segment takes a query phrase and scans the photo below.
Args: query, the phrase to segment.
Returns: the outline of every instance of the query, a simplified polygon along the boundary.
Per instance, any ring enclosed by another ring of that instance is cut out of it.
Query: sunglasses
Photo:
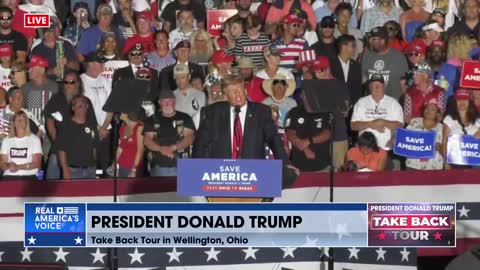
[[[274,81],[273,79],[273,85],[279,84],[280,83],[285,86],[287,84],[285,80],[279,80],[275,79]]]
[[[137,51],[133,51],[135,52],[131,52],[130,55],[133,56],[139,56],[143,54],[144,53]]]
[[[390,31],[396,31],[398,30],[394,27],[387,27],[387,30]]]
[[[321,26],[320,24],[321,28],[334,28],[335,26],[335,24],[321,24]]]
[[[291,25],[296,28],[301,26],[299,25],[301,24],[295,23]]]
[[[415,57],[417,57],[421,55],[420,53],[410,53],[406,55],[409,57],[417,56]]]
[[[66,84],[74,84],[78,81],[74,80],[64,80],[63,83]]]
[[[4,20],[5,21],[13,19],[12,18],[12,16],[2,16],[1,18],[0,16],[0,20]]]

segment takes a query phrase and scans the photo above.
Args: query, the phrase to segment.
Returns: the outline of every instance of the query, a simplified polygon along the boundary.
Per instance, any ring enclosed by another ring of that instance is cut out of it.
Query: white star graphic
[[[358,254],[360,250],[360,249],[355,248],[357,247],[353,247],[348,249],[350,253],[349,258],[350,260],[353,257],[358,260],[359,258],[358,259]]]
[[[65,252],[64,253],[63,248],[59,248],[59,250],[57,251],[53,251],[53,252],[56,256],[56,262],[59,262],[57,261],[61,260],[66,263],[66,258],[65,258],[69,253],[70,252]]]
[[[22,260],[21,260],[22,262],[26,260],[30,261],[29,262],[31,261],[30,257],[33,252],[34,251],[29,251],[28,248],[26,248],[22,251],[20,251],[20,252],[22,256]]]
[[[338,235],[338,239],[341,240],[342,240],[343,236],[350,236],[352,235],[348,232],[347,225],[348,224],[337,224],[336,232]]]
[[[294,254],[292,253],[298,248],[287,247],[286,248],[282,248],[280,249],[284,252],[283,257],[284,258],[288,257],[289,256],[293,258],[294,258]]]
[[[327,247],[318,247],[318,248],[320,251],[320,258],[322,258],[324,256],[328,258],[329,256],[329,249],[331,248]]]
[[[90,254],[95,257],[94,258],[92,264],[96,263],[98,261],[104,264],[104,259],[102,258],[108,254],[104,253],[101,253],[99,248],[97,248],[95,253],[90,253]]]
[[[457,209],[457,211],[461,214],[458,216],[459,218],[463,216],[467,218],[468,218],[468,212],[471,210],[464,207],[466,206],[464,204],[461,209]]]
[[[5,252],[0,252],[0,262],[2,262],[2,257],[4,253]]]
[[[400,251],[400,252],[402,256],[402,261],[401,259],[402,263],[405,259],[408,263],[409,260],[408,257],[410,253],[406,248],[403,248],[403,251]]]
[[[29,245],[35,245],[36,243],[35,244],[36,239],[31,236],[31,237],[27,239],[29,243]]]
[[[138,248],[135,248],[134,253],[128,253],[128,254],[131,258],[131,264],[133,264],[135,262],[140,262],[138,263],[143,264],[142,260],[141,259],[143,255],[144,257],[145,253],[140,253],[138,252]]]
[[[384,262],[385,260],[385,255],[387,251],[382,249],[382,248],[378,249],[376,251],[377,255],[378,253],[377,260],[378,262],[381,258]]]
[[[221,251],[215,251],[214,247],[211,247],[209,251],[203,251],[208,255],[207,262],[211,260],[212,259],[213,259],[218,262],[218,258],[217,257],[220,252],[221,254]]]
[[[255,260],[256,260],[256,256],[255,253],[260,249],[255,249],[251,247],[247,248],[249,249],[242,249],[242,251],[246,253],[244,261],[245,260],[246,260],[251,257],[252,258]]]
[[[166,254],[170,257],[169,259],[169,263],[173,261],[174,260],[178,262],[180,262],[179,256],[183,254],[183,252],[178,252],[177,253],[176,248],[173,248],[172,252],[167,252]]]
[[[78,237],[74,239],[75,241],[75,245],[79,244],[80,245],[81,245],[83,240],[83,239],[79,237],[81,236],[76,236]]]
[[[306,236],[306,242],[302,245],[305,247],[315,247],[317,246],[318,238],[310,239],[310,237],[308,236]]]

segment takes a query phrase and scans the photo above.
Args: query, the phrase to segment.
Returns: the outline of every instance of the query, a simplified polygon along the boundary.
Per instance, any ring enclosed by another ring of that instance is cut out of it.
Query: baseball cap
[[[254,66],[252,58],[248,57],[241,57],[237,62],[237,68],[253,68],[256,66]]]
[[[147,20],[152,20],[153,18],[152,14],[149,11],[145,10],[146,11],[142,11],[136,14],[136,20],[142,19]]]
[[[434,23],[427,24],[424,26],[422,28],[423,31],[428,31],[432,30],[440,33],[446,31],[436,22],[432,22]]]
[[[370,37],[377,37],[387,39],[388,37],[388,33],[387,29],[383,26],[377,26],[379,27],[374,27],[370,32]]]
[[[161,89],[159,96],[158,95],[158,100],[167,99],[175,99],[175,96],[173,92],[169,89],[163,89],[162,91]]]
[[[414,72],[422,73],[426,73],[428,74],[432,72],[431,68],[427,62],[422,61],[415,65],[413,71],[414,69]]]
[[[85,58],[85,62],[89,63],[92,62],[105,63],[107,60],[101,52],[90,52]]]
[[[426,46],[424,42],[418,39],[416,39],[408,44],[404,49],[405,53],[418,53],[422,55],[426,55]]]
[[[38,67],[48,67],[48,60],[45,58],[39,55],[32,55],[32,56],[29,63],[25,66],[27,66],[27,68]]]
[[[326,16],[322,18],[320,22],[320,27],[323,28],[334,28],[335,24],[335,20],[333,16]]]
[[[191,45],[189,41],[187,40],[183,40],[179,42],[175,45],[174,51],[175,50],[182,48],[191,48]]]
[[[368,81],[370,83],[375,82],[375,81],[379,82],[383,84],[385,84],[385,80],[383,75],[379,73],[374,73],[376,74],[372,74]]]
[[[430,44],[430,48],[436,47],[440,47],[444,49],[446,48],[446,43],[444,41],[440,40],[435,40]]]
[[[143,53],[144,49],[142,44],[141,43],[137,43],[133,45],[129,48],[128,53],[130,54],[131,52],[138,51],[142,53]]]
[[[8,44],[3,44],[1,45],[0,46],[0,57],[11,56],[15,55],[14,54],[14,52],[12,46]]]
[[[86,2],[80,1],[81,2],[76,2],[74,5],[73,9],[73,13],[75,13],[78,9],[82,8],[88,11],[88,4]]]
[[[312,65],[312,69],[313,71],[317,71],[322,69],[329,68],[330,66],[330,62],[328,58],[324,56],[317,56],[317,58],[313,61]]]
[[[455,100],[470,100],[471,96],[469,91],[465,89],[460,89],[462,88],[455,90]]]
[[[174,78],[177,78],[178,76],[189,75],[190,73],[190,72],[187,66],[183,64],[176,64],[174,68]]]
[[[212,63],[216,65],[222,63],[230,63],[234,61],[234,57],[232,55],[224,54],[226,53],[222,50],[218,50],[214,52],[212,56]]]
[[[284,54],[275,46],[271,45],[267,47],[265,47],[264,51],[264,55],[267,56],[272,55],[277,56],[281,56]]]
[[[431,104],[435,106],[436,107],[440,110],[441,109],[440,104],[441,103],[437,100],[439,99],[433,98],[431,99],[430,99],[424,102],[424,106],[428,105],[426,104]]]
[[[298,16],[294,14],[290,14],[286,16],[284,20],[284,23],[288,24],[295,23],[301,23],[304,21],[298,17]]]
[[[446,16],[446,11],[444,9],[440,8],[435,8],[432,12],[432,14],[437,14],[437,13],[443,16]]]

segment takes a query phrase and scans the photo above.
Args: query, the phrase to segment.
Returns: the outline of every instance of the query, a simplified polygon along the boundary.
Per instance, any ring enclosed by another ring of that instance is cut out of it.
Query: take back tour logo
[[[64,246],[85,246],[86,221],[86,209],[85,204],[75,203],[26,203],[24,213],[25,235],[24,246],[41,246],[45,247]]]
[[[185,159],[180,159],[178,162],[178,190],[179,194],[189,196],[209,196],[252,197],[276,197],[281,195],[282,169],[282,165],[280,160],[234,160],[198,159],[193,160]]]

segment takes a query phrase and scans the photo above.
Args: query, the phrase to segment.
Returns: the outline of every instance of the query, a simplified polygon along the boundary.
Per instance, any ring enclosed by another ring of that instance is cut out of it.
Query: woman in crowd
[[[457,134],[470,135],[480,138],[480,119],[479,114],[471,98],[469,91],[464,89],[457,89],[454,96],[456,101],[447,109],[443,123],[444,124],[442,137],[443,135],[444,155],[446,161],[447,147],[448,136]],[[463,168],[467,167],[445,163],[445,169],[459,168]]]
[[[197,29],[192,35],[190,39],[191,47],[190,61],[200,65],[206,67],[214,51],[213,44],[211,39],[209,35],[206,31],[202,29]]]
[[[400,51],[403,51],[407,44],[408,43],[404,41],[400,25],[396,21],[392,20],[385,23],[384,26],[387,29],[389,37],[389,41],[388,45],[390,48],[394,48]]]
[[[294,94],[296,83],[295,85],[295,80],[291,79],[287,80],[284,75],[278,74],[272,79],[268,79],[263,81],[263,88],[269,97],[265,99],[262,103],[270,106],[275,105],[278,109],[278,127],[283,128],[284,126],[284,120],[289,110],[297,106],[297,102],[292,98],[290,96]]]
[[[11,82],[13,86],[22,87],[27,81],[27,76],[25,67],[25,63],[21,62],[23,61],[14,61],[11,67]]]
[[[402,31],[403,39],[409,42],[413,41],[418,27],[420,27],[426,22],[430,15],[430,13],[424,10],[425,4],[425,0],[411,0],[410,3],[411,6],[409,10],[404,12],[400,17],[400,23]]]
[[[428,20],[425,24],[421,29],[422,30],[420,34],[421,38],[425,42],[426,46],[430,46],[430,43],[431,45],[433,41],[439,40],[443,40],[444,39],[443,34],[445,31],[436,21],[432,20]]]
[[[64,37],[71,41],[73,46],[77,46],[76,45],[80,39],[81,35],[91,26],[90,20],[90,16],[88,6],[85,2],[76,2],[73,8],[73,12],[67,24],[63,33]]]
[[[350,27],[350,22],[353,12],[351,3],[346,2],[342,2],[338,4],[335,10],[335,14],[337,19],[337,23],[334,32],[334,37],[337,38],[342,35],[353,35],[356,39],[356,51],[355,58],[357,58],[359,54],[363,51],[363,42],[361,41],[362,37],[361,33],[359,29]]]
[[[446,14],[445,10],[440,8],[435,8],[437,9],[434,9],[429,18],[429,20],[431,20],[437,22],[439,26],[443,29],[447,29],[445,27],[446,19],[445,21]]]
[[[15,113],[11,121],[10,133],[8,137],[3,140],[0,152],[0,168],[4,171],[3,176],[7,178],[34,179],[41,165],[42,149],[40,139],[35,135],[30,132],[28,115],[22,110]]]
[[[358,171],[381,171],[385,169],[387,160],[387,152],[379,147],[378,146],[377,141],[373,133],[366,131],[361,134],[358,138],[356,146],[350,149],[347,153],[347,164],[350,160],[355,163]]]
[[[119,132],[119,143],[116,156],[119,167],[119,177],[132,177],[141,176],[141,170],[143,162],[144,147],[143,143],[143,124],[140,120],[140,112],[133,112],[128,114],[122,113],[119,117],[123,122]]]
[[[100,48],[99,48],[103,53],[103,55],[106,59],[111,60],[120,60],[121,58],[120,48],[118,48],[118,42],[116,38],[114,33],[105,33],[101,39],[99,45],[100,43]]]
[[[443,164],[444,162],[442,152],[443,154],[443,140],[442,136],[443,128],[443,124],[441,123],[442,115],[438,100],[434,99],[431,99],[424,104],[423,113],[423,117],[415,118],[411,119],[406,129],[421,131],[432,131],[436,132],[435,157],[427,159],[406,158],[406,165],[407,169],[416,170],[439,170],[443,169]]]

